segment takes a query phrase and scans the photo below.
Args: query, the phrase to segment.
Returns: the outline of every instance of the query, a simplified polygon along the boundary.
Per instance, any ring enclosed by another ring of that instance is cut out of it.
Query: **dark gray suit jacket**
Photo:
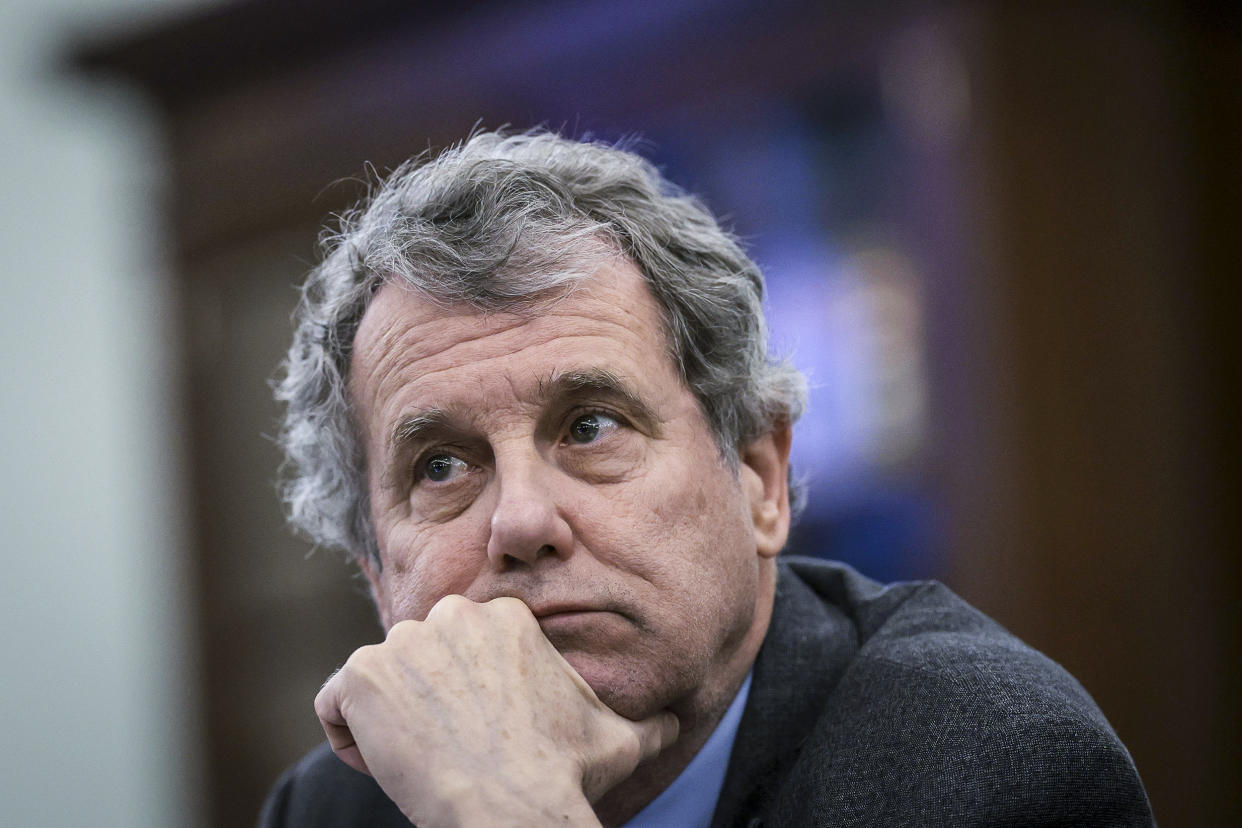
[[[752,686],[713,821],[713,828],[772,826],[1145,826],[1154,825],[1146,795],[1130,756],[1085,690],[1058,665],[1026,646],[942,586],[933,582],[882,586],[839,564],[782,556],[772,624],[755,664]],[[371,779],[348,768],[322,746],[281,777],[264,807],[259,828],[394,827],[409,824]]]

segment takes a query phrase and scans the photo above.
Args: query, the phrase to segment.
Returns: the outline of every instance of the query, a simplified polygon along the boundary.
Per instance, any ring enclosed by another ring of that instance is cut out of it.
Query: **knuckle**
[[[475,604],[460,594],[448,594],[439,599],[425,617],[428,622],[438,621],[442,619],[447,620],[460,619]]]
[[[386,637],[386,642],[391,642],[400,645],[410,641],[418,636],[420,626],[419,622],[411,620],[402,620],[393,625],[389,630]]]
[[[621,768],[636,766],[641,758],[641,742],[635,731],[622,722],[610,719],[597,723],[596,745],[602,749],[608,765]]]
[[[337,673],[346,679],[362,674],[365,675],[373,669],[380,656],[378,645],[365,645],[355,650],[348,658],[343,666]]]
[[[488,604],[492,611],[504,617],[517,619],[522,618],[533,617],[529,607],[520,599],[512,597],[500,597],[492,600]]]
[[[640,737],[631,727],[620,726],[616,739],[616,754],[619,760],[629,767],[637,766],[642,758],[642,745]]]
[[[322,719],[327,717],[332,712],[334,694],[327,683],[322,689],[316,694],[313,705],[316,715]]]

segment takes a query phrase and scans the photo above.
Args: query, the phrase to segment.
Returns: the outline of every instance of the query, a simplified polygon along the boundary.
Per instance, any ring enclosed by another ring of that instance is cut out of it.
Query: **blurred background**
[[[529,2],[6,0],[0,6],[0,165],[4,179],[0,406],[3,473],[2,693],[9,747],[0,753],[0,824],[7,826],[248,826],[277,773],[322,738],[310,702],[323,678],[356,647],[381,635],[359,582],[345,563],[287,534],[275,494],[277,412],[267,385],[290,339],[289,316],[325,217],[359,198],[365,163],[381,170],[484,125],[545,126],[606,139],[642,135],[642,151],[731,222],[768,274],[773,341],[811,376],[811,410],[796,432],[795,466],[810,482],[811,502],[790,543],[795,551],[846,560],[877,579],[938,577],[1072,671],[1094,695],[1134,755],[1162,826],[1238,825],[1240,649],[1236,304],[1232,286],[1242,269],[1242,13],[1206,2],[855,3],[802,0],[533,0]]]

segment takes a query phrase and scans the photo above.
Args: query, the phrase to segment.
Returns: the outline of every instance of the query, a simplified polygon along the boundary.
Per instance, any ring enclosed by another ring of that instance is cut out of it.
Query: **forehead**
[[[521,312],[483,312],[465,305],[439,306],[414,291],[388,284],[377,293],[361,322],[355,338],[349,389],[363,425],[379,427],[408,407],[440,405],[445,397],[473,398],[476,405],[485,407],[496,394],[495,382],[502,382],[520,398],[521,391],[560,373],[601,368],[616,372],[657,393],[651,386],[679,380],[669,355],[660,311],[637,268],[626,260],[606,261],[566,295]]]

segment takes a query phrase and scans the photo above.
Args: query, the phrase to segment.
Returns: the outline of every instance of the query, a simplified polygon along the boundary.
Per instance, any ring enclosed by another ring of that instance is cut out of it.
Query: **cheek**
[[[741,487],[732,470],[714,457],[706,463],[685,464],[670,475],[673,485],[647,493],[650,508],[671,532],[710,539],[708,546],[713,552],[722,554],[734,550],[740,543],[744,546],[749,513]],[[730,544],[723,548],[718,545],[727,538]]]
[[[619,566],[642,576],[645,580],[661,586],[660,601],[670,595],[703,594],[705,590],[719,592],[721,578],[736,583],[746,583],[748,566],[753,568],[756,557],[752,532],[749,527],[749,512],[737,482],[728,467],[691,463],[668,465],[660,475],[646,477],[627,490],[628,497],[611,496],[597,506],[611,521],[600,528],[612,541],[603,545]]]
[[[390,623],[410,619],[421,620],[440,598],[450,594],[464,594],[468,590],[485,558],[485,546],[470,547],[465,529],[458,532],[439,526],[420,531],[407,525],[399,525],[383,535],[384,586],[386,591]]]
[[[748,603],[756,573],[758,561],[749,510],[737,481],[727,466],[686,478],[695,482],[681,489],[659,507],[669,528],[669,536],[681,561],[681,576],[687,588],[699,594],[705,599],[700,609],[706,616],[718,611],[732,612],[736,603]]]

